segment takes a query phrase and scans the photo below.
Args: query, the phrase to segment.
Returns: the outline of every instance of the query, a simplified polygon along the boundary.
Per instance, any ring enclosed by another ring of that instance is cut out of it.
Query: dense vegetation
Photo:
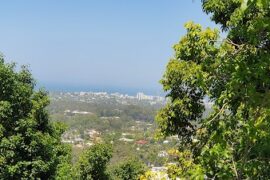
[[[96,98],[93,102],[83,102],[79,100],[61,96],[57,93],[51,93],[50,95],[52,99],[51,104],[47,107],[51,115],[52,121],[63,122],[70,128],[76,128],[82,130],[86,129],[90,127],[94,128],[100,131],[104,131],[107,129],[116,130],[120,130],[123,128],[127,128],[134,125],[135,121],[139,121],[144,122],[153,123],[155,115],[160,107],[162,107],[161,104],[150,106],[142,102],[138,102],[135,100],[126,105],[121,104],[114,100],[105,100]],[[65,110],[80,110],[82,111],[91,112],[91,114],[85,115],[69,115],[64,113]],[[62,99],[55,100],[55,99],[61,97]],[[113,117],[120,117],[116,118]]]
[[[21,71],[17,72],[16,73],[14,64],[5,64],[2,56],[0,56],[0,128],[0,179],[34,179],[39,178],[46,179],[50,179],[55,177],[58,167],[65,159],[65,157],[69,152],[67,147],[60,142],[60,137],[63,131],[63,128],[57,124],[50,123],[48,113],[45,108],[49,103],[47,93],[41,90],[36,92],[34,89],[35,83],[30,73],[26,67],[22,67]]]
[[[78,167],[79,173],[79,178],[82,179],[94,179],[92,180],[99,179],[109,179],[109,175],[106,172],[106,166],[112,156],[112,150],[110,146],[103,144],[96,144],[90,148],[85,152],[84,153],[79,162],[79,169]]]
[[[189,178],[194,177],[201,179],[206,177],[214,179],[270,179],[270,159],[270,103],[269,99],[270,85],[270,0],[203,0],[203,10],[211,16],[213,21],[220,25],[226,37],[222,40],[217,29],[203,29],[200,25],[190,22],[186,24],[187,34],[181,38],[180,42],[174,45],[175,55],[168,63],[167,69],[161,82],[170,100],[168,104],[159,112],[157,119],[160,134],[164,136],[176,134],[180,137],[182,145],[179,149],[179,164],[169,168],[169,174],[172,178],[179,177]],[[203,118],[204,105],[201,100],[207,96],[214,104],[212,113],[209,117]]]
[[[139,159],[133,158],[129,158],[122,162],[114,169],[112,174],[114,174],[114,179],[129,180],[135,180],[139,179],[142,174],[144,174],[145,170],[146,170],[145,166]]]

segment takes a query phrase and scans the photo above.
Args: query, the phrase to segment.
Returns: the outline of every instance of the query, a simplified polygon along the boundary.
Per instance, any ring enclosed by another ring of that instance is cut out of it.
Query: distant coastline
[[[36,88],[38,89],[40,88],[44,88],[48,91],[53,92],[100,92],[115,93],[117,92],[122,94],[126,94],[132,96],[136,96],[138,92],[142,92],[149,95],[158,96],[165,96],[165,94],[161,88],[140,88],[124,87],[104,86],[96,86],[88,85],[90,86],[82,85],[67,85],[51,83],[38,83]]]

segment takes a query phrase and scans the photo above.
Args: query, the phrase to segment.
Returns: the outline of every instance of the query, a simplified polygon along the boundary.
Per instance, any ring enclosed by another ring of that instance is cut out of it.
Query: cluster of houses
[[[88,129],[84,130],[83,134],[84,138],[82,138],[82,134],[76,129],[65,132],[62,136],[62,141],[63,143],[67,143],[75,145],[77,147],[91,146],[92,145],[96,142],[102,141],[101,136],[100,138],[101,133],[98,131],[94,129]]]
[[[95,129],[87,129],[83,131],[83,137],[82,139],[82,135],[77,129],[73,129],[64,133],[62,136],[62,142],[71,144],[78,148],[82,148],[91,146],[97,142],[102,141],[101,136],[101,132],[100,132]],[[142,147],[150,143],[148,142],[150,141],[143,139],[135,140],[135,138],[131,138],[135,136],[135,135],[131,133],[125,132],[126,133],[122,133],[122,135],[120,139],[117,140],[128,143],[132,143],[137,145],[137,150],[140,150],[140,147]],[[151,165],[149,166],[154,179],[165,179],[165,180],[169,179],[167,173],[166,174],[167,169],[168,168],[164,166],[158,167]],[[161,158],[166,158],[170,156],[167,151],[163,150],[163,151],[158,152],[157,156]],[[165,144],[169,143],[169,140],[165,140],[164,139],[163,144]],[[174,139],[178,137],[176,137],[171,137],[171,139]]]

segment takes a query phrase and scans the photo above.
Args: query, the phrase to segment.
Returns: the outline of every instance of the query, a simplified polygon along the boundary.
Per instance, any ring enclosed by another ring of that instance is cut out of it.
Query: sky
[[[133,92],[140,91],[152,94],[158,94],[162,92],[162,87],[159,82],[165,70],[167,62],[173,55],[172,46],[185,34],[184,23],[191,20],[204,26],[215,27],[208,16],[202,12],[200,0],[76,0],[10,0],[1,2],[0,19],[1,24],[0,35],[0,51],[8,62],[15,62],[19,65],[29,65],[31,71],[39,86],[54,91],[64,90],[89,91],[108,91]]]

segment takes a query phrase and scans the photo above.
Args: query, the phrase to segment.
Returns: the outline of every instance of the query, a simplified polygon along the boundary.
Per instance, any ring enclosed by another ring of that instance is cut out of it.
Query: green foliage
[[[19,72],[15,71],[15,64],[5,64],[3,57],[1,55],[0,60],[0,179],[47,179],[54,178],[60,161],[66,156],[68,152],[64,145],[61,144],[60,137],[63,132],[63,127],[59,124],[50,124],[48,114],[46,108],[49,103],[48,97],[46,92],[42,90],[36,92],[34,89],[35,83],[27,67],[23,66]]]
[[[193,179],[200,180],[204,179],[204,174],[203,170],[200,165],[194,163],[194,160],[191,152],[186,150],[182,152],[180,152],[177,150],[172,150],[175,152],[169,152],[172,154],[177,158],[178,162],[177,164],[169,164],[168,167],[167,171],[169,178],[173,179],[174,180],[178,178],[176,177],[182,177],[186,179]]]
[[[112,150],[111,146],[104,144],[95,144],[84,152],[84,153],[81,157],[78,163],[78,178],[81,179],[91,179],[96,180],[96,179],[100,180],[104,180],[109,179],[109,175],[106,171],[107,164],[112,156]]]
[[[149,104],[145,104],[142,102],[138,102],[137,103],[135,99],[131,104],[133,105],[124,105],[119,103],[113,99],[108,99],[107,102],[98,98],[93,101],[95,102],[82,102],[78,100],[70,99],[68,97],[62,96],[58,94],[52,94],[52,99],[53,99],[48,108],[52,119],[52,121],[61,122],[65,123],[69,129],[78,129],[82,131],[86,129],[92,128],[102,132],[106,130],[120,130],[133,125],[130,124],[135,124],[135,121],[148,122],[153,122],[155,115],[157,111],[160,107],[160,105],[153,106],[149,106]],[[64,111],[68,109],[71,110],[77,110],[86,111],[94,114],[82,115],[76,115],[64,114]],[[57,98],[61,97],[61,100],[57,99]],[[107,117],[105,119],[101,117]],[[118,117],[120,118],[113,118]]]
[[[140,176],[145,173],[146,169],[146,168],[143,162],[136,158],[132,158],[127,160],[126,160],[118,165],[113,171],[113,174],[118,178],[122,180],[135,180],[139,179]]]
[[[191,23],[186,23],[187,34],[174,46],[175,56],[169,63],[165,74],[161,81],[170,101],[158,114],[157,119],[160,134],[164,136],[178,134],[184,147],[192,152],[192,163],[199,166],[208,178],[227,179],[270,179],[270,157],[270,103],[269,99],[270,95],[270,1],[266,0],[203,0],[203,8],[205,12],[210,14],[215,22],[221,25],[228,37],[220,41],[217,30],[212,30],[208,28],[204,30],[198,25]],[[202,101],[206,96],[214,103],[212,114],[208,117],[203,117],[204,105]],[[191,176],[192,172],[188,170],[182,177]]]
[[[68,153],[68,155],[67,156],[63,156],[60,161],[61,162],[58,166],[57,169],[56,178],[54,179],[59,180],[72,180],[76,178],[76,176],[74,168],[72,162],[71,150],[71,146],[67,145],[66,146]]]
[[[207,78],[207,74],[203,71],[210,62],[206,62],[204,67],[201,62],[205,56],[210,56],[216,53],[217,50],[214,42],[218,37],[217,29],[213,31],[209,29],[202,31],[202,27],[191,22],[186,24],[187,31],[187,35],[183,37],[179,43],[174,46],[175,54],[175,58],[170,60],[167,66],[167,69],[161,82],[163,85],[165,91],[170,91],[167,96],[169,97],[169,102],[159,113],[156,119],[160,129],[161,134],[165,136],[177,134],[186,142],[190,142],[191,138],[194,134],[196,127],[195,121],[201,118],[203,114],[204,108],[202,101],[206,93],[205,91],[206,83],[203,79]]]

